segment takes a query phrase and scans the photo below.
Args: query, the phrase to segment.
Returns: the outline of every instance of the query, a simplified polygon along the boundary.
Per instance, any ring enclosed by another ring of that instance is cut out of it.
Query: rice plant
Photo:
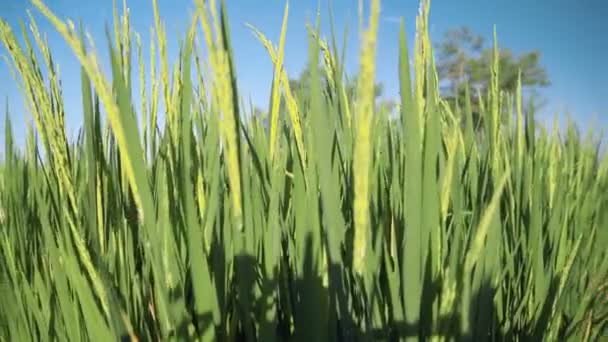
[[[346,93],[343,59],[335,37],[323,37],[318,21],[309,27],[309,57],[311,65],[306,94],[290,87],[283,58],[289,10],[286,4],[278,46],[253,26],[252,37],[264,45],[274,66],[269,103],[270,128],[244,104],[238,91],[227,12],[224,2],[197,0],[177,60],[168,60],[166,34],[156,0],[152,0],[154,38],[145,52],[139,35],[131,29],[128,11],[115,12],[113,32],[108,31],[107,42],[94,44],[83,28],[59,17],[40,0],[30,1],[66,42],[80,63],[83,125],[75,142],[66,138],[64,98],[52,52],[33,17],[19,31],[0,19],[0,40],[8,52],[7,66],[13,71],[33,121],[23,149],[16,147],[7,108],[4,159],[0,166],[0,341],[77,340],[324,341],[329,340],[547,340],[600,341],[608,332],[608,161],[591,134],[584,138],[572,123],[564,133],[537,125],[533,111],[522,108],[521,86],[516,94],[501,93],[499,63],[493,65],[490,91],[479,96],[483,126],[474,128],[469,97],[450,107],[440,96],[428,28],[429,0],[421,0],[413,54],[408,49],[403,23],[399,43],[399,112],[397,116],[374,104],[375,50],[381,2],[371,0],[368,25],[361,28],[360,78],[355,94]],[[111,75],[101,72],[99,46],[104,46],[111,66]],[[132,92],[136,81],[141,92]]]

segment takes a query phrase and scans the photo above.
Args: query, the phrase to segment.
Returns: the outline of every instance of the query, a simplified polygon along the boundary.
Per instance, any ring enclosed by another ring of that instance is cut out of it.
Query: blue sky
[[[583,127],[608,127],[608,64],[604,62],[608,53],[608,2],[604,0],[461,0],[432,0],[431,4],[430,29],[432,41],[438,41],[446,30],[465,24],[491,41],[493,26],[497,27],[499,45],[518,53],[533,50],[541,50],[541,64],[546,68],[552,84],[540,92],[548,102],[543,111],[544,116],[569,113]],[[227,0],[240,91],[242,96],[249,98],[262,107],[266,106],[272,74],[271,64],[263,48],[244,24],[250,22],[274,41],[278,40],[285,0]],[[385,96],[394,97],[398,95],[397,76],[397,61],[398,17],[405,19],[409,43],[413,43],[414,23],[418,8],[419,0],[383,0],[381,12],[382,20],[379,33],[377,79],[384,84]],[[81,124],[79,81],[79,70],[77,62],[63,41],[42,16],[33,11],[42,32],[47,32],[50,45],[56,61],[59,65],[64,88],[69,136],[74,137]],[[329,32],[327,9],[329,2],[320,0],[291,0],[286,45],[286,67],[291,76],[297,75],[306,62],[307,54],[305,22],[313,20],[318,4],[321,4],[323,32]],[[86,29],[91,32],[101,53],[105,53],[104,25],[112,21],[112,0],[45,0],[46,4],[59,16],[82,20]],[[169,38],[169,58],[175,59],[177,42],[189,23],[193,0],[158,0]],[[348,69],[355,72],[358,52],[357,29],[357,0],[333,0],[332,5],[335,25],[339,41],[348,25],[350,38],[348,42]],[[7,97],[17,141],[23,143],[25,124],[31,117],[24,109],[22,98],[11,77],[8,67],[0,60],[0,97],[3,108]],[[128,0],[134,30],[140,33],[144,43],[149,41],[153,17],[151,0]],[[0,5],[0,16],[16,28],[19,18],[26,19],[26,10],[32,6],[25,0],[1,0]],[[0,146],[3,152],[4,119],[0,123]],[[0,55],[6,55],[4,47],[0,45]],[[101,58],[107,61],[107,54],[102,54]]]

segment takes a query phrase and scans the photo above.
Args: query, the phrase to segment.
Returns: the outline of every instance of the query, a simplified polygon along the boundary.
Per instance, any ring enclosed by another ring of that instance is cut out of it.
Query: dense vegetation
[[[0,20],[0,35],[34,120],[23,151],[15,146],[7,113],[4,161],[0,170],[0,341],[79,340],[110,341],[125,337],[144,340],[190,339],[209,340],[440,340],[597,340],[606,332],[608,313],[608,160],[599,151],[597,141],[581,136],[572,124],[563,133],[536,125],[533,112],[522,109],[521,80],[514,94],[499,91],[500,64],[492,63],[490,88],[478,97],[483,127],[474,127],[469,95],[453,107],[441,99],[428,31],[428,1],[422,0],[411,70],[407,45],[402,28],[398,71],[401,93],[398,117],[375,105],[374,87],[376,35],[381,1],[371,0],[367,29],[363,30],[357,88],[347,93],[341,53],[333,37],[324,40],[315,24],[308,43],[311,66],[305,95],[291,88],[283,62],[287,8],[278,47],[253,28],[274,64],[268,128],[239,99],[225,6],[199,0],[178,58],[172,66],[167,59],[166,35],[155,3],[155,39],[151,42],[148,63],[126,15],[116,18],[113,35],[107,34],[112,77],[101,73],[97,54],[73,23],[59,19],[39,0],[31,1],[63,37],[81,63],[83,127],[77,141],[67,141],[65,130],[64,96],[51,52],[33,19],[20,40],[6,22]],[[194,44],[200,32],[204,46]],[[137,81],[142,92],[131,91]]]

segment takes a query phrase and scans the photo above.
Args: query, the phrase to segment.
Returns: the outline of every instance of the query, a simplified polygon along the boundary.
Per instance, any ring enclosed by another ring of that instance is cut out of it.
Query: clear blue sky
[[[543,115],[569,112],[581,126],[608,126],[608,65],[605,61],[608,53],[608,2],[604,0],[462,0],[432,0],[431,5],[431,38],[436,42],[448,28],[466,25],[491,40],[493,25],[497,26],[499,45],[517,52],[541,50],[541,64],[547,69],[552,85],[540,93],[549,101]],[[271,77],[271,64],[264,50],[245,25],[251,22],[276,43],[279,34],[284,4],[284,0],[227,0],[237,68],[237,75],[242,97],[251,97],[256,104],[266,107]],[[381,13],[382,19],[379,36],[377,78],[385,85],[385,96],[397,96],[397,62],[398,17],[405,18],[409,42],[413,42],[414,22],[419,4],[417,0],[383,0]],[[47,33],[55,60],[59,65],[64,86],[69,136],[74,137],[81,122],[78,64],[64,42],[42,17],[33,10],[42,31]],[[313,17],[319,2],[321,6],[323,31],[328,32],[327,1],[291,0],[286,47],[286,68],[291,75],[297,75],[306,62],[307,53],[305,23]],[[86,29],[92,33],[99,51],[105,53],[104,24],[112,21],[112,0],[46,0],[46,4],[58,15],[76,20],[82,19]],[[177,38],[181,38],[189,22],[192,0],[159,0],[160,8],[169,36],[170,59],[175,59]],[[350,32],[348,69],[353,72],[356,68],[358,48],[357,35],[357,0],[333,0],[334,21],[339,40],[347,24]],[[4,62],[0,62],[0,93],[3,108],[7,96],[18,142],[23,142],[25,122],[31,117],[24,110],[23,101]],[[134,29],[142,35],[144,43],[150,40],[149,28],[153,23],[151,0],[128,0]],[[26,10],[32,6],[25,0],[0,0],[0,15],[17,29],[18,18],[26,19]],[[0,148],[4,141],[4,119],[0,124]],[[0,55],[6,55],[4,47],[0,45]],[[107,61],[107,53],[101,56]]]

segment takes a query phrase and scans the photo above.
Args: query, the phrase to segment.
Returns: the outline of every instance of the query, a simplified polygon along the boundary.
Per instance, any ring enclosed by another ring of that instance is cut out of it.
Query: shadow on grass
[[[178,339],[190,339],[189,327],[195,325],[198,334],[204,334],[209,329],[215,329],[215,340],[225,341],[400,341],[405,339],[428,340],[432,337],[440,337],[448,341],[483,341],[542,340],[547,327],[541,323],[532,328],[526,327],[530,334],[515,330],[502,331],[499,327],[499,319],[493,299],[497,290],[488,282],[483,282],[477,291],[471,297],[468,314],[461,314],[459,304],[448,315],[436,317],[432,311],[423,309],[420,314],[421,320],[415,324],[395,320],[390,314],[393,304],[385,286],[376,286],[372,294],[364,293],[345,264],[328,264],[327,280],[323,279],[312,241],[308,239],[305,245],[304,259],[300,270],[296,269],[294,261],[289,255],[283,254],[278,266],[270,274],[266,274],[258,259],[250,255],[237,255],[234,259],[234,273],[227,289],[223,284],[226,274],[226,256],[223,251],[212,255],[209,262],[221,308],[221,325],[214,325],[211,314],[199,316],[186,315],[173,334]],[[439,294],[440,284],[431,284],[427,278],[422,301],[434,300]],[[555,286],[550,286],[548,303],[541,309],[540,320],[548,322],[551,298],[555,295]],[[375,282],[388,282],[382,271]],[[380,303],[381,311],[374,311],[373,302]],[[469,327],[468,331],[462,331],[465,325]],[[463,325],[462,316],[468,321]]]

